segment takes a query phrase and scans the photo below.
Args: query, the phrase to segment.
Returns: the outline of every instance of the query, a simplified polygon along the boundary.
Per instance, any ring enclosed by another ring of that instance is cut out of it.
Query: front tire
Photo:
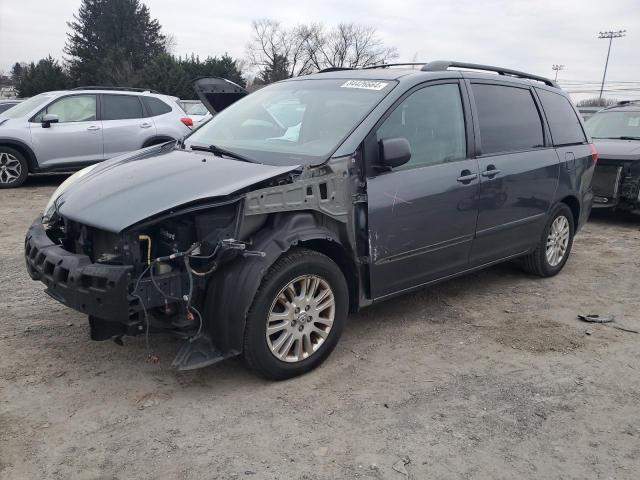
[[[247,317],[244,341],[244,357],[250,368],[268,379],[281,380],[301,375],[315,368],[325,360],[337,344],[348,315],[348,290],[345,278],[338,266],[327,256],[312,250],[298,248],[289,252],[275,262],[263,279]]]
[[[566,263],[571,251],[575,229],[573,213],[569,207],[564,203],[560,203],[553,210],[546,225],[537,248],[522,259],[522,264],[525,271],[543,277],[550,277],[555,275],[560,272]]]
[[[10,147],[0,146],[0,189],[15,188],[21,186],[26,180],[28,176],[28,165],[24,156],[18,151]]]

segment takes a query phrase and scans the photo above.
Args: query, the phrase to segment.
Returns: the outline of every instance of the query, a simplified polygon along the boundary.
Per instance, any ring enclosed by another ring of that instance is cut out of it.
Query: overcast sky
[[[160,21],[165,33],[173,34],[176,39],[175,54],[221,55],[226,52],[235,57],[244,57],[252,19],[266,17],[276,19],[288,25],[317,21],[332,24],[340,22],[357,22],[375,26],[385,43],[398,48],[401,61],[451,59],[504,66],[553,77],[552,63],[565,64],[565,70],[560,72],[559,80],[596,82],[601,79],[608,41],[597,39],[599,30],[627,29],[627,37],[614,40],[607,78],[613,81],[640,81],[640,6],[637,0],[539,0],[535,1],[467,0],[448,1],[418,0],[322,0],[308,1],[278,0],[219,2],[208,0],[146,0],[152,15]],[[66,23],[78,9],[81,0],[0,0],[0,71],[8,71],[14,62],[36,60],[49,54],[62,59],[67,28]],[[582,86],[565,84],[567,89],[586,89]],[[618,88],[629,86],[619,83]],[[639,82],[632,87],[640,88]]]

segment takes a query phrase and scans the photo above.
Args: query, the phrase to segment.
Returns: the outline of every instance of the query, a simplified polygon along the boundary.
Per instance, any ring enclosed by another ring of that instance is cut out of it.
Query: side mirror
[[[379,141],[379,156],[381,163],[384,167],[394,168],[405,164],[411,159],[411,147],[407,139],[402,137],[394,138],[383,139]]]
[[[47,114],[42,117],[42,121],[41,122],[42,128],[48,128],[50,127],[52,123],[57,123],[59,122],[59,118],[57,114]]]

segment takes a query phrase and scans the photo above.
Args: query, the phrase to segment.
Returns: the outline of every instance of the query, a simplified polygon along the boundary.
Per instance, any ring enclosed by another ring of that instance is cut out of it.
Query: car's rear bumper
[[[47,286],[46,291],[51,297],[69,307],[93,317],[126,323],[132,313],[130,307],[129,287],[133,268],[129,266],[109,265],[93,263],[87,255],[69,252],[53,242],[47,235],[41,218],[37,218],[28,230],[25,241],[25,259],[28,272],[32,279],[41,281]]]

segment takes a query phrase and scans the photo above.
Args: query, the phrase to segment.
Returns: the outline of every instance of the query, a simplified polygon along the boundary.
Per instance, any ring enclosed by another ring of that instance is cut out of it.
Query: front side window
[[[35,121],[38,122],[42,121],[42,117],[47,114],[54,114],[58,116],[59,123],[94,121],[96,120],[96,95],[76,95],[61,98],[50,105],[37,115]]]
[[[259,162],[275,165],[315,164],[326,160],[365,117],[397,84],[394,80],[309,79],[288,81],[270,85],[242,98],[220,112],[210,121],[187,138],[187,144],[202,146],[214,145],[243,155]]]
[[[603,111],[595,114],[586,122],[585,126],[590,135],[596,139],[623,139],[640,140],[640,110],[638,111]]]
[[[430,165],[454,161],[466,158],[466,144],[464,114],[458,84],[441,84],[423,88],[413,93],[398,105],[376,132],[377,140],[392,138],[406,138],[410,145],[412,154],[409,162],[400,168],[423,165]]]
[[[491,84],[472,83],[472,89],[477,109],[481,140],[481,151],[482,155],[528,150],[544,146],[543,128],[539,113],[529,89]]]
[[[549,125],[554,145],[558,146],[574,144],[585,143],[586,139],[580,122],[573,108],[567,99],[563,96],[556,93],[540,89],[536,89],[542,105]]]
[[[102,120],[107,120],[130,119],[141,118],[144,116],[141,103],[138,97],[133,95],[103,95],[102,112]]]

